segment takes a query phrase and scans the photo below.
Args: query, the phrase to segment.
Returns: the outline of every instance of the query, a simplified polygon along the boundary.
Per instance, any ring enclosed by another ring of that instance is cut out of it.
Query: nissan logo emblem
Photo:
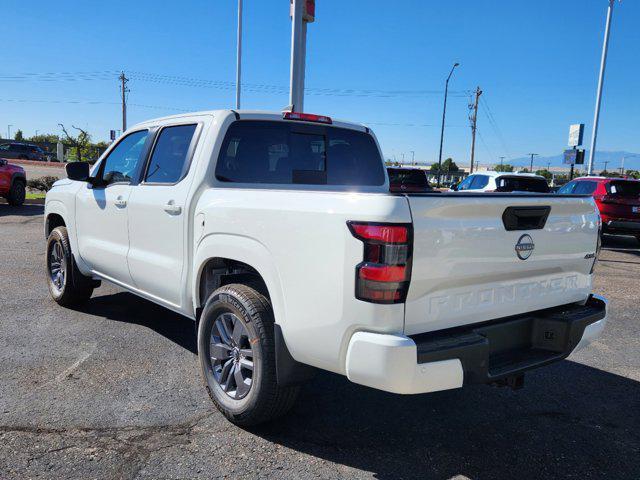
[[[515,251],[517,255],[520,260],[525,260],[529,258],[533,252],[535,246],[532,239],[530,235],[524,233],[519,239],[515,246]]]

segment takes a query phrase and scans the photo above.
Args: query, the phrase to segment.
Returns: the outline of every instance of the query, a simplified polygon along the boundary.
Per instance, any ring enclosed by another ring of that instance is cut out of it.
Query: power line
[[[119,76],[121,72],[113,70],[105,70],[90,72],[59,72],[23,73],[0,76],[0,82],[25,81],[32,81],[53,82],[60,81],[65,82],[113,80]],[[305,89],[305,94],[321,96],[381,97],[382,98],[425,97],[443,94],[442,90],[388,90],[353,88],[317,88],[309,87]],[[128,71],[128,79],[152,83],[200,88],[208,88],[224,90],[235,90],[236,82],[218,80],[202,79],[183,76],[133,71]],[[256,83],[243,84],[243,89],[258,93],[283,94],[288,93],[288,86]],[[461,98],[468,96],[467,90],[449,92],[449,96]]]
[[[488,104],[487,100],[483,97],[481,101],[484,107],[483,111],[496,135],[498,138],[507,157],[510,157],[509,149],[504,138],[495,118]]]

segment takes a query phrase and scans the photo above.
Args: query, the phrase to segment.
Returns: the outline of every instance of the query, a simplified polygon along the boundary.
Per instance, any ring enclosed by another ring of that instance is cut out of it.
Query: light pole
[[[533,166],[534,156],[538,156],[538,154],[536,153],[529,153],[529,154],[531,157],[530,168],[530,172],[528,173],[533,173]]]
[[[237,61],[236,84],[236,109],[240,109],[241,83],[241,67],[242,45],[242,12],[243,0],[238,0],[238,8],[237,31]]]
[[[615,0],[609,0],[603,46],[601,60],[600,70],[598,82],[596,102],[594,116],[593,126],[589,156],[587,175],[592,175],[594,163],[597,137],[599,117],[601,104],[602,91],[603,87],[606,64],[610,32],[610,28]]]
[[[455,62],[446,80],[445,85],[445,90],[443,111],[441,131],[440,146],[439,153],[438,170],[437,183],[437,187],[440,187],[441,173],[442,157],[443,143],[445,123],[446,111],[447,102],[448,88],[449,81],[456,67],[457,67],[461,64]]]
[[[7,124],[7,139],[11,140],[10,130],[13,125],[9,124],[8,126]]]
[[[415,165],[415,151],[410,151],[410,152],[412,155],[412,165]]]

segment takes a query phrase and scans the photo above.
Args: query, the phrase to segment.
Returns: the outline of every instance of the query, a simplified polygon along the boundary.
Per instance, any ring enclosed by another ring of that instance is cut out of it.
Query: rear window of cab
[[[339,127],[302,124],[292,122],[240,120],[231,124],[224,139],[216,166],[215,176],[221,182],[252,184],[273,184],[379,186],[384,185],[386,178],[382,159],[373,137],[367,133]]]

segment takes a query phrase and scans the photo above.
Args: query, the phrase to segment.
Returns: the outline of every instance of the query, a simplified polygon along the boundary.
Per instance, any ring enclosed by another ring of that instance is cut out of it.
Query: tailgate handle
[[[511,206],[506,208],[502,216],[503,223],[507,231],[528,230],[543,229],[551,209],[551,206]]]

